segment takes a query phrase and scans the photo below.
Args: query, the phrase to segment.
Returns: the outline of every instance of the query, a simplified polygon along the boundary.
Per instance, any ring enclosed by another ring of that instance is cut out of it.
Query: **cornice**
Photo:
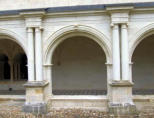
[[[127,12],[125,13],[129,12],[135,8],[132,6],[121,6],[119,7],[107,7],[106,10],[107,12],[112,13],[124,13]]]
[[[46,12],[44,11],[23,11],[25,12],[20,12],[19,15],[25,18],[34,17],[43,17],[44,16]]]
[[[30,9],[26,9],[10,10],[0,11],[0,19],[14,18],[23,17],[30,17],[34,16],[36,17],[51,16],[55,16],[59,17],[59,15],[63,16],[78,15],[92,15],[105,13],[112,12],[142,12],[150,12],[154,11],[154,2],[144,2],[140,3],[130,3],[112,4],[107,4],[89,5],[71,6],[62,7],[58,7],[42,8]]]

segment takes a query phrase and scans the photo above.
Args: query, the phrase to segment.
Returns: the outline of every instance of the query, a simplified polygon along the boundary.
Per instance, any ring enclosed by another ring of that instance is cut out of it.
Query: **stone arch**
[[[152,73],[152,72],[148,70],[152,70],[151,68],[152,66],[152,56],[149,56],[150,52],[148,53],[144,53],[148,50],[148,51],[151,50],[151,46],[146,47],[150,40],[151,41],[152,41],[150,37],[154,35],[154,24],[149,24],[141,29],[132,37],[131,38],[130,43],[130,61],[134,61],[135,63],[133,65],[133,69],[130,70],[132,74],[131,75],[131,79],[132,77],[135,84],[133,88],[133,94],[153,94],[152,89],[153,89],[149,83],[152,83],[151,79],[153,75],[152,74],[150,75],[147,73]],[[145,87],[143,85],[144,83]],[[143,81],[146,80],[148,81]],[[146,55],[148,54],[148,56]],[[149,66],[150,64],[151,66]],[[147,85],[148,83],[148,87]],[[133,70],[133,73],[132,71]]]
[[[13,72],[16,73],[13,69],[15,67],[13,62],[12,60],[14,55],[16,51],[18,51],[17,47],[19,47],[19,53],[20,51],[22,52],[26,55],[27,55],[26,44],[26,40],[18,34],[10,30],[6,29],[0,28],[0,34],[1,48],[1,52],[6,54],[8,57],[8,63],[10,68],[10,72],[7,72],[7,74],[10,73],[10,80],[5,83],[4,84],[3,80],[0,82],[1,86],[1,88],[0,88],[2,92],[1,94],[6,91],[6,94],[11,94],[7,91],[12,91],[11,95],[12,94],[25,94],[25,89],[22,85],[27,81],[24,80],[20,81],[16,81],[14,74],[12,74]],[[14,90],[17,91],[19,92],[14,92]],[[10,46],[9,44],[14,44]],[[6,44],[7,46],[3,45]],[[13,79],[13,83],[12,81]]]
[[[132,56],[136,48],[140,42],[148,36],[152,35],[153,33],[154,35],[154,24],[150,24],[146,26],[141,29],[136,33],[135,34],[137,35],[134,35],[128,39],[131,39],[129,43],[130,45],[130,49],[129,47],[130,51],[129,50],[130,58],[129,59],[131,62]]]
[[[14,32],[13,32],[9,30],[0,28],[0,39],[6,39],[11,40],[15,42],[23,49],[27,56],[26,43],[23,43],[24,39],[20,36]]]
[[[50,65],[51,63],[53,53],[55,49],[61,42],[70,37],[77,36],[84,36],[89,38],[97,42],[102,48],[105,53],[106,57],[106,61],[107,63],[111,63],[112,61],[111,54],[112,56],[111,51],[111,43],[109,39],[102,33],[95,29],[91,27],[82,25],[72,25],[70,26],[69,26],[62,28],[54,33],[53,35],[49,37],[47,41],[47,46],[48,44],[45,54],[45,65]]]

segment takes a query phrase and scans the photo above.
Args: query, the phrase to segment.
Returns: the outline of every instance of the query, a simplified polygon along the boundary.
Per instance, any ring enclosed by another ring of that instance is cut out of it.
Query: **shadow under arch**
[[[150,24],[139,30],[134,37],[133,36],[131,41],[130,39],[130,61],[134,62],[133,67],[131,71],[132,71],[131,77],[132,77],[135,84],[133,88],[133,94],[142,95],[153,95],[153,85],[151,85],[153,82],[153,72],[151,72],[153,69],[153,60],[154,58],[152,54],[152,44],[154,44],[153,40],[154,32],[154,24]]]
[[[23,38],[14,32],[13,32],[9,30],[0,28],[0,41],[2,39],[6,39],[11,40],[18,44],[24,51],[27,56],[26,43],[24,42],[24,38]]]
[[[89,38],[93,40],[100,45],[103,50],[105,53],[106,57],[106,61],[107,63],[111,63],[112,61],[111,47],[111,43],[109,39],[103,34],[95,29],[87,26],[79,25],[75,26],[77,25],[71,25],[73,26],[68,26],[61,29],[56,32],[50,37],[49,37],[47,41],[48,41],[47,44],[48,45],[46,49],[45,56],[44,55],[45,59],[45,65],[51,64],[52,60],[52,56],[54,51],[58,45],[66,39],[71,37],[78,36],[83,36]]]
[[[130,48],[128,49],[130,49],[129,54],[130,54],[129,58],[130,62],[131,62],[133,54],[136,48],[140,43],[140,42],[146,38],[147,37],[153,34],[154,34],[154,24],[150,24],[146,26],[141,29],[131,37],[128,39],[132,39],[129,41]]]
[[[51,35],[47,40],[44,45],[48,45],[47,46],[45,49],[44,60],[44,64],[45,70],[44,68],[45,81],[46,79],[49,83],[48,87],[46,89],[49,96],[52,96],[52,67],[51,69],[52,64],[53,58],[52,59],[55,50],[57,46],[66,39],[70,38],[71,37],[81,36],[82,37],[86,37],[92,40],[98,44],[101,48],[103,52],[104,51],[106,59],[106,63],[110,65],[112,62],[111,40],[105,36],[102,32],[99,31],[94,28],[88,26],[80,25],[70,25],[72,26],[67,26],[62,28]],[[111,76],[111,68],[110,70],[108,65],[107,70],[107,83]],[[108,83],[107,85],[107,90],[108,88]],[[108,95],[108,92],[107,93]]]
[[[25,54],[25,56],[27,52],[25,46],[26,48],[26,43],[24,42],[25,40],[17,34],[11,31],[3,29],[0,29],[0,37],[1,47],[1,51],[5,53],[8,57],[8,62],[10,69],[9,73],[8,70],[6,74],[8,75],[8,73],[10,74],[9,81],[4,82],[2,82],[6,80],[3,80],[0,82],[1,86],[0,94],[3,95],[23,95],[25,94],[25,90],[23,86],[23,84],[27,81],[23,80],[19,81],[17,79],[17,75],[18,77],[17,70],[18,72],[20,71],[20,67],[18,66],[21,66],[16,64],[13,61],[13,59],[16,53],[21,52]],[[20,76],[19,79],[21,79]],[[5,66],[4,69],[5,71]],[[15,74],[16,72],[16,76]],[[5,76],[5,73],[4,74]]]

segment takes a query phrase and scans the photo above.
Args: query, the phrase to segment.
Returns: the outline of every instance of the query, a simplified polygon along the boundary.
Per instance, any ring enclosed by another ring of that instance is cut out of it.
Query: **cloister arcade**
[[[0,13],[0,97],[4,95],[6,97],[13,95],[17,99],[22,96],[22,100],[25,100],[25,111],[30,110],[32,111],[35,106],[39,109],[48,107],[60,108],[64,107],[97,108],[105,110],[109,108],[121,107],[122,106],[127,109],[127,105],[130,108],[136,106],[140,108],[145,105],[151,105],[154,97],[154,71],[154,35],[153,31],[154,27],[154,18],[150,18],[153,16],[153,8],[146,8],[146,12],[136,4],[128,4],[124,5],[114,6],[99,5],[68,7],[48,8],[10,11],[6,11],[1,15]],[[140,3],[142,8],[143,4]]]
[[[79,36],[81,35],[70,37],[61,42],[58,45],[54,51],[53,54],[51,63],[53,64],[52,69],[52,84],[53,94],[58,95],[103,95],[107,94],[107,74],[106,55],[102,47],[93,40],[85,36]],[[0,94],[24,94],[25,89],[22,85],[27,81],[28,77],[27,57],[23,49],[16,42],[9,39],[0,39],[0,69],[1,67],[0,76],[0,83],[1,85],[0,90]],[[137,45],[133,53],[132,58],[132,80],[134,83],[133,94],[138,95],[153,95],[153,56],[153,52],[154,38],[153,33],[143,38],[141,42]]]
[[[107,75],[106,64],[105,66],[106,61],[105,54],[100,46],[94,41],[93,40],[86,37],[81,36],[77,36],[75,37],[71,37],[67,39],[66,39],[61,43],[58,46],[54,52],[53,58],[52,61],[53,66],[52,70],[53,80],[53,94],[57,94],[82,95],[89,95],[87,94],[93,95],[102,94],[106,94],[107,90],[106,91],[107,85]]]
[[[153,67],[154,61],[153,51],[154,43],[154,35],[152,34],[148,35],[147,36],[148,32],[145,36],[136,47],[134,52],[132,56],[132,60],[133,64],[132,69],[132,77],[134,84],[133,90],[133,94],[142,95],[152,95],[154,94],[153,77],[154,76],[153,73],[154,65]]]
[[[0,93],[1,95],[5,94],[18,95],[18,94],[23,95],[25,94],[25,87],[24,89],[23,84],[28,80],[27,65],[27,57],[25,53],[21,47],[16,42],[9,39],[7,39],[3,38],[5,39],[0,39],[0,74]]]

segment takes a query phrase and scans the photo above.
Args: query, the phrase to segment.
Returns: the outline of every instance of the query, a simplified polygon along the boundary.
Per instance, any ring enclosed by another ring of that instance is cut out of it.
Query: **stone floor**
[[[9,101],[11,102],[1,101],[0,104],[0,118],[154,118],[154,108],[148,108],[139,114],[139,116],[122,116],[120,117],[110,116],[106,113],[98,110],[80,109],[52,109],[47,114],[39,116],[40,115],[26,114],[21,111],[22,106],[24,102],[20,101],[22,102]]]

